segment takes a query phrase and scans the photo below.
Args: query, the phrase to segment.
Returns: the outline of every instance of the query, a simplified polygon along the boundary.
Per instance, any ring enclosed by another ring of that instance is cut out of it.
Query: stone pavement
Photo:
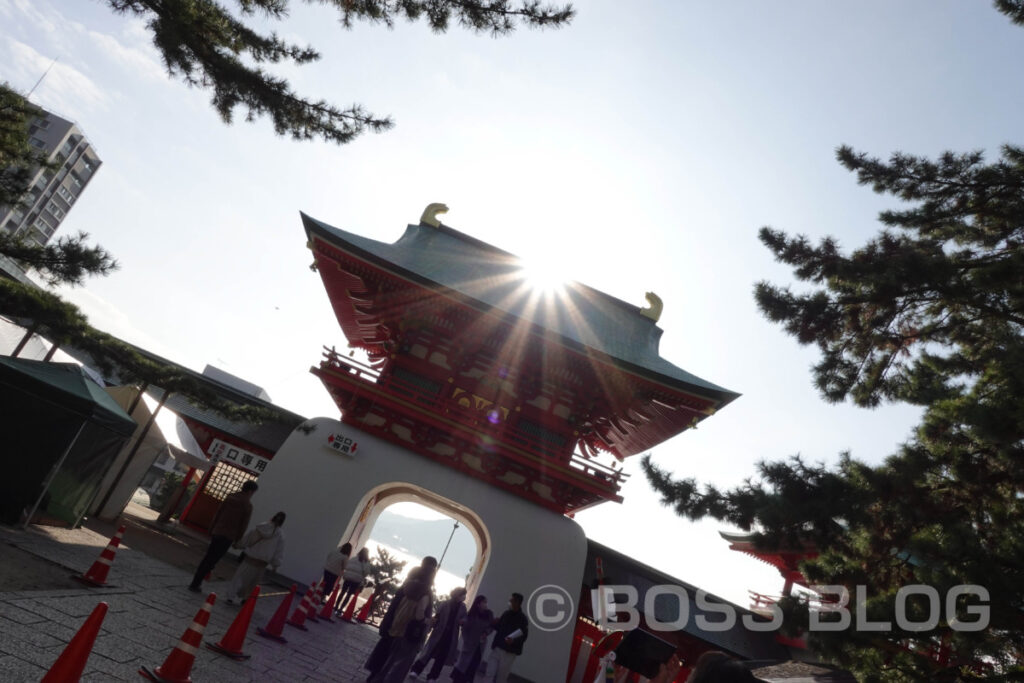
[[[0,585],[0,681],[39,681],[98,603],[107,601],[109,608],[86,668],[82,681],[142,681],[137,669],[143,664],[151,669],[161,665],[187,629],[207,595],[187,591],[191,574],[132,548],[130,527],[111,569],[107,587],[51,590],[11,591]],[[376,628],[339,622],[309,624],[307,633],[286,625],[286,645],[255,636],[255,626],[265,626],[285,595],[278,586],[264,585],[243,651],[252,657],[240,663],[201,647],[190,675],[194,681],[238,682],[243,681],[317,682],[366,680],[361,666],[377,640]],[[0,526],[0,563],[6,547],[11,545],[67,568],[70,574],[80,574],[89,568],[110,539],[85,528],[71,530],[32,525],[26,530]],[[204,634],[204,643],[220,641],[240,608],[217,601]],[[215,581],[207,587],[215,592],[224,585]]]

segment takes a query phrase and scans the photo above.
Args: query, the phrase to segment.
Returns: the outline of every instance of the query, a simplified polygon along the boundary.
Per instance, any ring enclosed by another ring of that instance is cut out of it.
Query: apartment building
[[[59,166],[53,169],[37,169],[24,205],[15,207],[0,207],[0,229],[23,237],[40,245],[48,243],[102,163],[98,155],[77,125],[52,113],[45,113],[31,122],[29,128],[30,144]]]

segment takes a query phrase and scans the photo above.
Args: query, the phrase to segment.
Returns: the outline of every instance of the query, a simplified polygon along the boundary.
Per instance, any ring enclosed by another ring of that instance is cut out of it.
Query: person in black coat
[[[513,593],[509,601],[509,609],[504,612],[495,623],[495,633],[492,645],[491,659],[488,668],[489,674],[493,672],[493,683],[506,683],[513,664],[516,657],[522,654],[524,644],[528,636],[528,619],[522,611],[523,595],[519,593]]]
[[[495,620],[493,614],[487,607],[487,600],[485,596],[478,594],[461,625],[462,649],[451,675],[451,680],[455,683],[470,683],[474,680],[482,658],[487,637],[493,628]]]

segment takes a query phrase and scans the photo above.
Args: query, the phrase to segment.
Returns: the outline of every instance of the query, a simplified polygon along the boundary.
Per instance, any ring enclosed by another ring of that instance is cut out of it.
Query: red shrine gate
[[[499,607],[513,590],[527,595],[545,585],[560,586],[574,597],[580,586],[587,549],[584,534],[566,515],[606,501],[622,502],[620,460],[648,449],[698,423],[737,396],[664,361],[658,353],[660,300],[649,293],[645,310],[574,282],[555,292],[541,293],[528,286],[520,260],[508,253],[438,223],[439,205],[433,205],[394,245],[367,239],[302,216],[310,246],[336,317],[351,347],[366,352],[367,366],[328,350],[312,372],[320,378],[340,409],[341,420],[316,419],[290,436],[260,479],[259,517],[285,508],[291,529],[302,528],[302,538],[291,541],[283,572],[298,579],[316,572],[325,552],[340,539],[359,543],[378,495],[403,495],[440,509],[475,528],[482,555],[470,583]],[[515,671],[531,680],[564,680],[576,614],[573,608],[567,625],[546,632],[540,623]],[[334,446],[347,440],[358,448],[346,454]]]

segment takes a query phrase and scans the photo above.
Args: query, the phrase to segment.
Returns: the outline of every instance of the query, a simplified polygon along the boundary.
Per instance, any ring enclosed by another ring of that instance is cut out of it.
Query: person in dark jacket
[[[488,673],[494,683],[506,683],[513,664],[516,657],[522,654],[524,643],[528,635],[528,619],[522,611],[523,595],[519,593],[513,593],[509,601],[509,609],[504,612],[495,623],[495,633],[492,645],[491,659],[488,665]]]
[[[461,625],[461,633],[462,647],[459,657],[451,674],[451,680],[455,683],[472,683],[479,668],[488,635],[491,631],[495,620],[493,614],[487,607],[487,600],[485,596],[479,594],[474,600],[472,605]]]
[[[241,491],[228,495],[218,509],[210,529],[211,539],[207,550],[196,571],[189,588],[192,592],[200,592],[202,583],[207,575],[223,557],[231,546],[242,538],[248,526],[253,509],[251,499],[258,487],[255,481],[249,480],[242,485]]]

